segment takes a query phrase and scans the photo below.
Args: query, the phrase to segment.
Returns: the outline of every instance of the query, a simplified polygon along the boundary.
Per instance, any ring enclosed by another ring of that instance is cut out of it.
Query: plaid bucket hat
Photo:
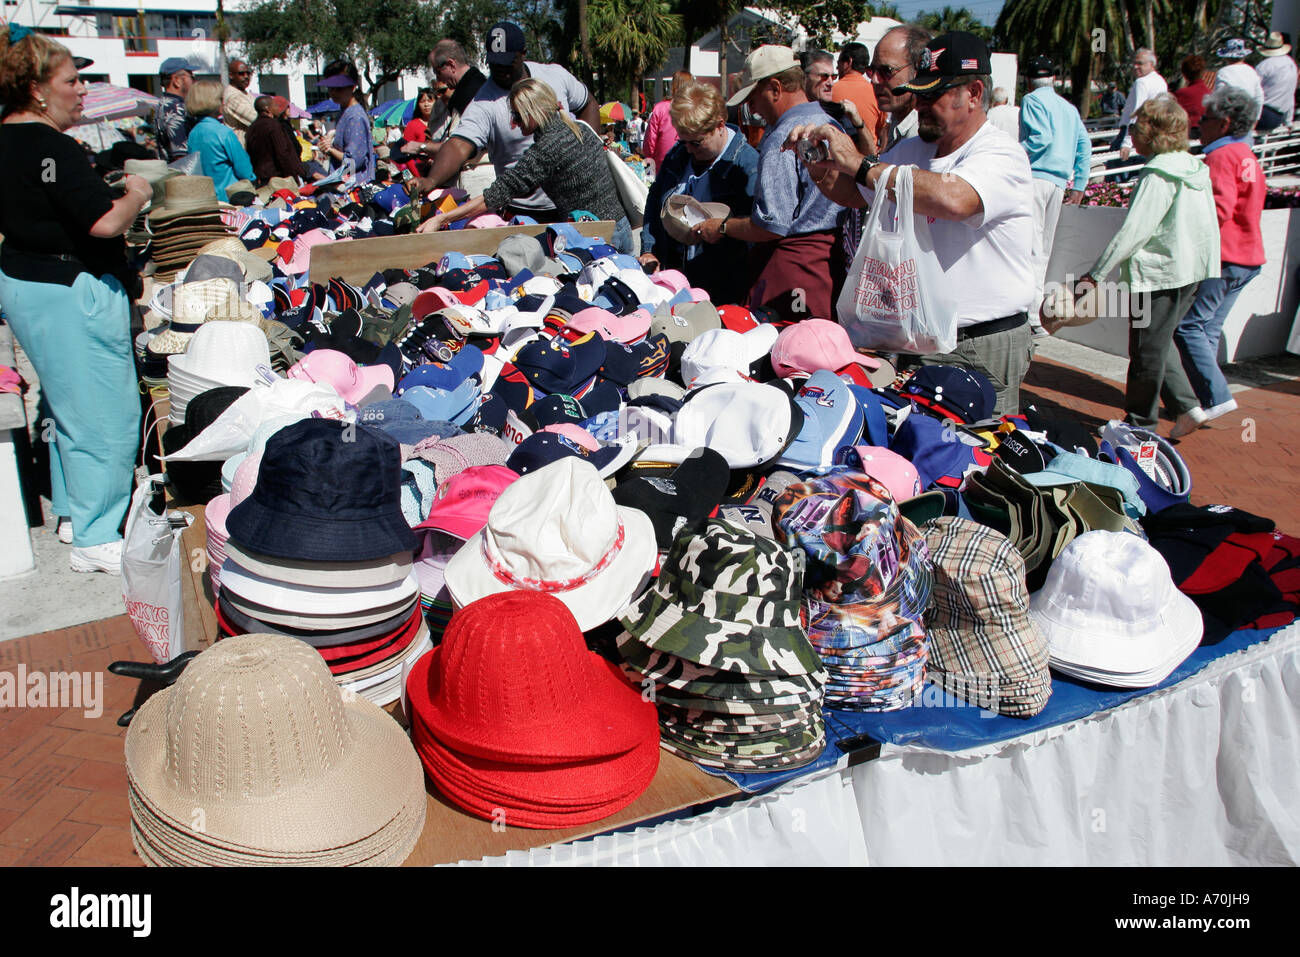
[[[1015,717],[1029,717],[1040,713],[1051,695],[1048,642],[1030,617],[1024,561],[1007,537],[986,526],[950,515],[928,522],[924,530],[934,567],[934,585],[926,616],[930,645],[930,677],[941,686],[977,706]]]
[[[643,645],[716,670],[758,676],[810,675],[822,670],[798,617],[802,575],[791,552],[775,542],[724,521],[712,519],[697,534],[686,528],[675,539],[654,585],[619,619],[625,630]]]

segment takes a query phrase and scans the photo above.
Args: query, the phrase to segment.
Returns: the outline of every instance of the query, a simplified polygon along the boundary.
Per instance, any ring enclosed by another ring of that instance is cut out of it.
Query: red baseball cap
[[[415,528],[420,529],[433,529],[442,531],[464,541],[472,537],[485,526],[491,507],[504,489],[519,477],[517,473],[503,465],[472,466],[450,477],[439,486],[428,517]]]

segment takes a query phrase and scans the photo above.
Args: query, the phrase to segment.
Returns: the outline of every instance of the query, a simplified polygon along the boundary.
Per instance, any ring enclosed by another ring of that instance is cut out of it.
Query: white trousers
[[[1063,188],[1036,177],[1033,181],[1033,198],[1034,228],[1032,253],[1034,261],[1035,289],[1034,306],[1031,312],[1031,322],[1037,324],[1038,309],[1042,302],[1046,273],[1049,263],[1064,193]]]

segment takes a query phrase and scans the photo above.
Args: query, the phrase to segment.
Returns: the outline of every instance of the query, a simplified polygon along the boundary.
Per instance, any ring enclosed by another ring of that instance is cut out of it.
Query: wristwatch
[[[854,181],[864,188],[868,187],[868,175],[869,171],[878,161],[878,157],[874,156],[866,156],[862,160],[854,177]]]
[[[727,223],[729,216],[723,218],[719,228],[719,237],[725,238],[727,234]]]

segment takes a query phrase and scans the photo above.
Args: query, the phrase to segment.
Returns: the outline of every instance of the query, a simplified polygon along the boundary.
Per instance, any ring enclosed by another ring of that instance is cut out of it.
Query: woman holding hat
[[[73,550],[69,561],[73,571],[119,572],[122,544],[119,529],[130,502],[139,437],[140,410],[130,334],[130,299],[139,280],[127,264],[123,235],[154,194],[148,182],[135,174],[124,177],[125,195],[117,197],[93,170],[84,152],[65,131],[81,120],[85,90],[69,50],[49,38],[12,26],[0,36],[0,219],[0,308],[35,369],[53,421],[55,442],[50,445],[52,504],[56,514],[71,516]]]
[[[420,232],[436,231],[451,222],[506,208],[513,198],[526,197],[542,188],[565,218],[580,210],[617,223],[610,243],[623,254],[632,252],[631,229],[605,158],[600,136],[563,113],[554,90],[540,79],[528,78],[515,83],[508,96],[512,122],[525,136],[532,135],[535,141],[512,167],[505,171],[479,196],[450,211],[433,216],[419,227]]]
[[[330,97],[343,111],[332,137],[326,137],[322,142],[322,150],[337,164],[341,164],[347,157],[353,161],[357,184],[372,183],[376,169],[376,159],[370,121],[362,95],[359,91],[360,81],[356,66],[340,58],[328,64],[318,86],[329,90]]]

